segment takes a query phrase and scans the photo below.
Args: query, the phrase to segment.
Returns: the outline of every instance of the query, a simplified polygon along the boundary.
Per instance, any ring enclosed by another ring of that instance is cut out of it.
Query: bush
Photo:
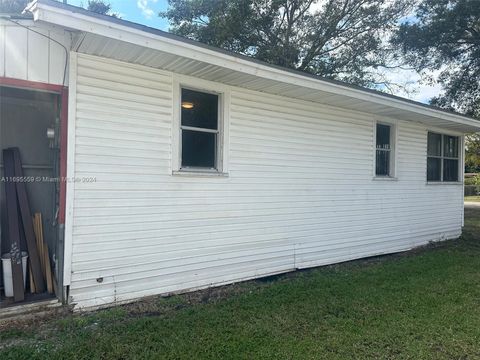
[[[471,177],[465,179],[465,185],[480,185],[480,174],[476,174],[475,176]]]

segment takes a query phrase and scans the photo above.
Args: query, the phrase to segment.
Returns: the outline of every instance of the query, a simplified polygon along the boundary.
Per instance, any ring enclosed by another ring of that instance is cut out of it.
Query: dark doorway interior
[[[25,177],[35,177],[35,181],[26,183],[27,193],[32,214],[40,212],[43,218],[44,236],[49,248],[50,258],[53,262],[52,269],[55,275],[55,261],[57,257],[58,230],[56,222],[59,184],[53,180],[58,178],[58,167],[59,151],[58,147],[59,123],[59,95],[47,92],[0,86],[0,150],[10,147],[17,147],[20,151]],[[2,255],[9,251],[9,241],[7,237],[6,226],[5,192],[4,183],[0,182],[0,224],[1,240],[0,247]],[[2,155],[0,151],[0,176],[4,176]],[[0,288],[3,284],[3,276],[0,276]]]

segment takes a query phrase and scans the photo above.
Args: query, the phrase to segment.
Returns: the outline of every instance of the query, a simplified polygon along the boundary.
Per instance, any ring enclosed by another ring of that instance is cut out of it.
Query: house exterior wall
[[[178,78],[175,74],[135,65],[73,53],[71,64],[69,131],[69,172],[78,179],[94,177],[96,181],[70,183],[67,192],[67,242],[71,241],[71,248],[67,247],[65,277],[70,285],[70,302],[78,308],[100,306],[127,301],[144,296],[190,290],[304,268],[405,250],[433,241],[457,237],[461,232],[463,217],[462,185],[434,185],[426,183],[426,157],[427,127],[417,123],[397,122],[396,180],[374,180],[374,118],[370,115],[303,101],[217,85],[229,92],[228,176],[172,176],[172,135],[174,110],[173,87]]]
[[[14,23],[10,21],[0,19],[0,77],[4,77],[58,85],[63,85],[66,56],[68,52],[59,44],[61,44],[69,50],[71,41],[70,33],[59,28],[50,26],[34,24],[33,21],[20,20],[16,20],[19,24]],[[68,72],[64,83],[68,82]]]

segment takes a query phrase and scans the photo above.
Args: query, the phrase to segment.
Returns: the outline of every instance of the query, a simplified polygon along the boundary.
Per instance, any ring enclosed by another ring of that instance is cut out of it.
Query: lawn
[[[480,209],[466,209],[466,230],[461,239],[434,245],[405,254],[393,255],[302,271],[260,281],[253,281],[212,290],[167,298],[157,298],[131,305],[84,315],[68,315],[51,319],[47,322],[14,327],[0,333],[0,359],[264,359],[407,359],[467,359],[480,358]]]
[[[465,196],[464,199],[464,201],[469,202],[480,202],[480,196]]]

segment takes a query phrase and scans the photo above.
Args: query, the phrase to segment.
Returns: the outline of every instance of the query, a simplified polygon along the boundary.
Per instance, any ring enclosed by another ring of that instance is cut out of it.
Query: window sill
[[[375,181],[398,181],[398,179],[397,177],[383,176],[374,176],[373,179]]]
[[[426,185],[459,185],[459,186],[463,185],[463,182],[451,182],[433,181],[428,181],[427,180]]]
[[[172,171],[172,175],[177,176],[198,177],[228,177],[229,175],[228,173],[218,172],[219,171],[199,170],[175,170],[177,171]]]

